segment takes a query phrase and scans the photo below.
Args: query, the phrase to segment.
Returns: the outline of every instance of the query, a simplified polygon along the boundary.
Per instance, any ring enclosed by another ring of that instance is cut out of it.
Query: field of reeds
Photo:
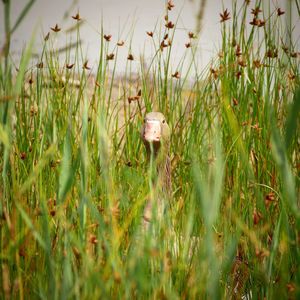
[[[300,299],[300,242],[299,173],[300,169],[299,134],[300,91],[299,86],[299,40],[292,40],[293,25],[285,28],[286,16],[283,8],[270,9],[270,1],[238,1],[218,15],[223,42],[217,56],[201,71],[197,64],[197,33],[187,31],[186,52],[176,70],[171,63],[173,42],[176,37],[177,16],[172,11],[173,2],[166,3],[165,19],[144,37],[153,41],[154,54],[150,64],[140,62],[139,72],[132,72],[132,60],[142,60],[142,55],[134,58],[129,50],[125,74],[117,74],[118,54],[124,43],[130,50],[130,38],[112,36],[102,27],[99,39],[100,49],[97,68],[92,72],[80,40],[80,12],[72,14],[78,43],[61,51],[55,50],[54,40],[64,33],[55,24],[44,37],[42,50],[38,59],[33,58],[34,37],[26,46],[17,65],[10,55],[10,42],[16,28],[21,25],[32,2],[26,6],[14,25],[10,21],[10,0],[2,2],[6,17],[1,21],[5,31],[5,39],[0,58],[0,266],[0,299],[248,299]],[[147,199],[160,197],[152,186],[151,169],[139,134],[145,113],[153,110],[163,112],[171,129],[172,194],[162,219],[153,218],[147,231],[142,227],[142,215]],[[299,17],[299,1],[295,2]]]

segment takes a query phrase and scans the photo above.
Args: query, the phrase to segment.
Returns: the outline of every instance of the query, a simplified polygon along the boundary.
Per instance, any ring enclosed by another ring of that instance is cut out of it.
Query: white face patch
[[[159,142],[161,138],[161,125],[160,121],[156,120],[148,120],[146,119],[145,123],[144,132],[143,136],[145,141],[150,142]]]

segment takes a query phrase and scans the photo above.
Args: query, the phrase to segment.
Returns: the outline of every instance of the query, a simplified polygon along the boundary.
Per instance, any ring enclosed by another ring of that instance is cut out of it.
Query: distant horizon
[[[111,52],[118,40],[118,34],[124,31],[120,39],[124,40],[128,36],[133,39],[131,45],[127,42],[124,46],[119,48],[117,74],[124,73],[127,61],[127,56],[130,51],[135,58],[131,63],[132,70],[138,72],[140,65],[139,59],[142,54],[146,62],[152,61],[153,51],[151,38],[147,36],[146,31],[153,31],[156,24],[163,26],[163,19],[165,12],[165,1],[156,0],[151,2],[134,0],[124,1],[91,0],[88,6],[83,0],[62,2],[57,0],[50,1],[40,1],[35,3],[27,16],[12,37],[11,50],[16,61],[25,45],[30,40],[32,33],[36,30],[34,53],[40,54],[39,46],[47,32],[51,32],[50,27],[57,25],[63,29],[57,33],[56,48],[64,47],[68,44],[77,41],[73,34],[68,34],[63,31],[73,26],[77,23],[70,17],[78,12],[85,22],[80,29],[84,54],[92,67],[97,66],[99,55],[101,21],[103,23],[104,33],[113,35],[109,46]],[[227,0],[219,3],[210,1],[206,2],[202,24],[203,28],[197,41],[197,63],[199,70],[203,70],[217,54],[221,44],[221,29],[219,13],[226,7],[231,14],[231,1]],[[172,52],[172,69],[176,70],[186,50],[185,44],[188,40],[187,32],[196,30],[196,18],[199,8],[194,1],[173,0],[175,6],[169,14],[172,21],[178,20]],[[12,2],[12,26],[23,8],[20,3]],[[299,19],[295,24],[295,39],[299,44],[300,28]],[[4,33],[3,24],[0,22],[0,40],[4,42]],[[277,1],[285,11],[287,1]],[[0,10],[0,16],[4,14],[2,4]],[[254,3],[250,2],[249,9],[253,8]],[[238,6],[244,2],[240,0]]]

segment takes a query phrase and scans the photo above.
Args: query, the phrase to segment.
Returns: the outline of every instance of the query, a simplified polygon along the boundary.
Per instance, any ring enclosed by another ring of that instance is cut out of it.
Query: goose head
[[[161,148],[166,150],[167,152],[169,147],[170,141],[170,129],[167,123],[164,115],[160,112],[150,112],[146,114],[144,119],[144,123],[141,130],[141,137],[146,147],[148,155],[151,153],[151,146],[153,150],[155,156]]]

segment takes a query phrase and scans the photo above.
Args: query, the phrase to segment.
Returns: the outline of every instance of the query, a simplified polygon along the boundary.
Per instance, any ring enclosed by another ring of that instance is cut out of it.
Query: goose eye
[[[162,121],[163,125],[166,121],[164,120]]]

